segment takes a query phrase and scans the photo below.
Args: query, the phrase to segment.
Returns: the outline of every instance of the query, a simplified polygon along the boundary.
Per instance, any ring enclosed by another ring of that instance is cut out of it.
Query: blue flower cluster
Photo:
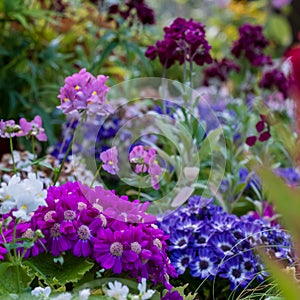
[[[207,279],[214,280],[215,276],[228,279],[230,283],[231,290],[241,287],[242,288],[254,281],[261,282],[268,275],[257,254],[253,250],[258,247],[264,247],[269,255],[280,260],[284,260],[288,264],[293,264],[290,235],[280,228],[279,225],[271,226],[268,221],[261,219],[254,219],[250,216],[236,217],[238,216],[223,211],[221,207],[212,204],[213,199],[205,199],[198,196],[191,196],[187,205],[179,208],[171,214],[167,215],[160,220],[159,226],[165,233],[170,235],[169,244],[169,255],[172,263],[179,275],[189,271],[192,276],[202,280]]]

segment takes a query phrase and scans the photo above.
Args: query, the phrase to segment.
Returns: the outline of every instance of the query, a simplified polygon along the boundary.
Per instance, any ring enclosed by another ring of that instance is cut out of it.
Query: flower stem
[[[10,148],[12,160],[13,166],[13,171],[16,175],[17,172],[17,169],[16,168],[14,156],[13,149],[13,143],[11,135],[9,139],[10,141]]]
[[[98,175],[101,170],[102,166],[102,164],[99,165],[101,166],[99,166],[95,175],[90,185],[90,188],[92,188],[95,181]]]
[[[67,158],[69,153],[70,153],[71,149],[72,148],[75,135],[75,133],[72,138],[65,154],[62,162],[58,171],[55,176],[54,180],[53,181],[53,182],[54,187],[61,173]]]
[[[55,185],[60,175],[67,158],[70,152],[74,142],[76,133],[76,130],[75,130],[73,134],[72,138],[65,154],[62,162],[58,171],[55,176],[55,177],[53,181],[53,185]],[[84,119],[84,114],[82,117],[81,115],[80,121],[76,129],[79,128],[80,128]]]

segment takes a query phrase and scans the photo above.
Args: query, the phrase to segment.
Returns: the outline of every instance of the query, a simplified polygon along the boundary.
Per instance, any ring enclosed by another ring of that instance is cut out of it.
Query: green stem
[[[13,249],[14,257],[14,264],[16,268],[17,281],[18,293],[21,293],[20,280],[20,274],[19,270],[20,260],[19,261],[18,256],[16,248]],[[16,231],[17,225],[19,221],[18,217],[15,221],[13,233],[13,242],[15,245],[16,241]]]
[[[102,164],[100,164],[99,168],[98,168],[96,173],[90,185],[90,188],[92,188],[95,181],[98,175],[101,170],[102,166]]]
[[[11,135],[10,138],[10,148],[11,154],[13,165],[13,171],[16,175],[17,172],[17,169],[16,168],[14,156],[13,149],[13,143]]]
[[[70,143],[68,147],[62,162],[58,171],[55,176],[54,180],[53,181],[53,182],[54,187],[60,175],[65,163],[69,153],[73,145],[75,134],[74,134]]]
[[[55,176],[54,180],[53,181],[53,185],[55,185],[60,175],[67,158],[73,145],[74,139],[75,141],[75,136],[77,128],[79,128],[80,128],[84,119],[84,114],[83,117],[82,115],[79,123],[78,126],[75,130],[70,143],[65,154],[62,162],[58,171]]]
[[[37,156],[36,154],[34,142],[35,142],[34,137],[33,135],[31,138],[31,140],[32,152],[34,157],[33,158],[34,162],[36,160]],[[35,172],[37,178],[37,165],[33,165],[34,172]]]

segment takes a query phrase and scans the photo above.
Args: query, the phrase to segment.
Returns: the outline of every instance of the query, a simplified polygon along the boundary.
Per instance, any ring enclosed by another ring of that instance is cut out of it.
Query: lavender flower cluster
[[[159,59],[164,68],[169,68],[177,61],[181,64],[187,61],[190,62],[194,62],[198,65],[209,64],[213,61],[209,52],[211,48],[205,36],[205,29],[204,25],[191,19],[187,21],[183,18],[177,18],[170,26],[164,28],[165,35],[163,40],[157,41],[155,45],[149,46],[145,54],[149,59],[153,60],[158,56]]]
[[[155,217],[146,213],[147,203],[141,204],[138,200],[131,202],[124,196],[119,197],[110,191],[97,186],[94,190],[78,182],[69,182],[61,186],[49,188],[46,200],[46,206],[40,206],[33,214],[29,222],[18,222],[14,233],[15,220],[11,214],[2,215],[2,235],[0,241],[0,259],[4,259],[7,249],[4,245],[13,241],[14,236],[21,241],[17,251],[25,257],[35,256],[45,251],[49,252],[54,256],[58,256],[67,251],[78,257],[85,257],[95,260],[103,269],[112,270],[116,275],[124,272],[127,276],[139,279],[144,278],[151,280],[154,284],[163,283],[167,288],[171,287],[168,280],[170,276],[176,276],[176,272],[166,254],[166,242],[167,236],[155,224]],[[24,249],[25,240],[32,242],[32,247]]]
[[[284,260],[291,264],[293,263],[291,237],[277,225],[273,227],[267,220],[261,219],[256,219],[249,215],[240,218],[235,215],[224,212],[221,207],[212,204],[213,199],[204,199],[199,196],[192,196],[189,200],[187,206],[179,208],[174,212],[162,218],[159,226],[165,233],[170,235],[169,243],[170,259],[176,270],[179,275],[188,272],[194,277],[213,280],[217,276],[229,280],[231,289],[233,290],[248,285],[254,281],[261,282],[268,275],[258,256],[253,250],[257,247],[263,247],[269,255],[280,260]]]
[[[258,25],[245,24],[239,28],[239,39],[234,42],[231,51],[234,56],[238,58],[243,55],[253,66],[257,67],[272,64],[272,61],[270,56],[264,54],[263,52],[266,47],[269,43],[265,36],[263,34],[263,28]]]

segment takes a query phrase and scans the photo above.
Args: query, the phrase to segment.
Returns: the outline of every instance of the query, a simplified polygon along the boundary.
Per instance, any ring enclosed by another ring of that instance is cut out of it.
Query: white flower
[[[70,293],[63,293],[59,295],[54,298],[50,298],[53,300],[71,300],[72,298],[72,294]]]
[[[108,296],[118,300],[126,300],[129,292],[129,288],[126,286],[124,285],[123,287],[122,284],[120,282],[116,281],[113,283],[109,282],[108,284],[109,288],[106,292]]]
[[[0,208],[0,213],[2,214],[9,213],[13,208],[17,208],[17,210],[12,213],[15,217],[25,219],[23,220],[30,221],[30,214],[36,210],[40,206],[45,206],[46,204],[45,200],[46,196],[46,192],[43,188],[43,183],[36,178],[35,174],[29,173],[27,179],[21,180],[19,176],[15,175],[9,180],[8,184],[4,183],[1,184],[0,193],[0,198],[3,202]]]
[[[49,287],[44,288],[40,287],[37,287],[33,290],[32,290],[31,294],[34,296],[39,297],[43,299],[48,299],[51,292],[51,288]]]
[[[142,300],[146,300],[151,298],[155,292],[154,290],[147,290],[146,292],[146,279],[144,278],[142,278],[142,282],[138,284],[138,289],[140,293],[141,298]]]
[[[89,298],[90,294],[90,289],[84,289],[80,291],[79,294],[79,300],[87,300]]]
[[[15,175],[7,182],[9,183],[1,183],[0,194],[0,199],[3,201],[0,208],[0,213],[2,214],[9,213],[11,210],[16,204],[16,198],[19,193],[20,185],[20,177],[16,175]]]

